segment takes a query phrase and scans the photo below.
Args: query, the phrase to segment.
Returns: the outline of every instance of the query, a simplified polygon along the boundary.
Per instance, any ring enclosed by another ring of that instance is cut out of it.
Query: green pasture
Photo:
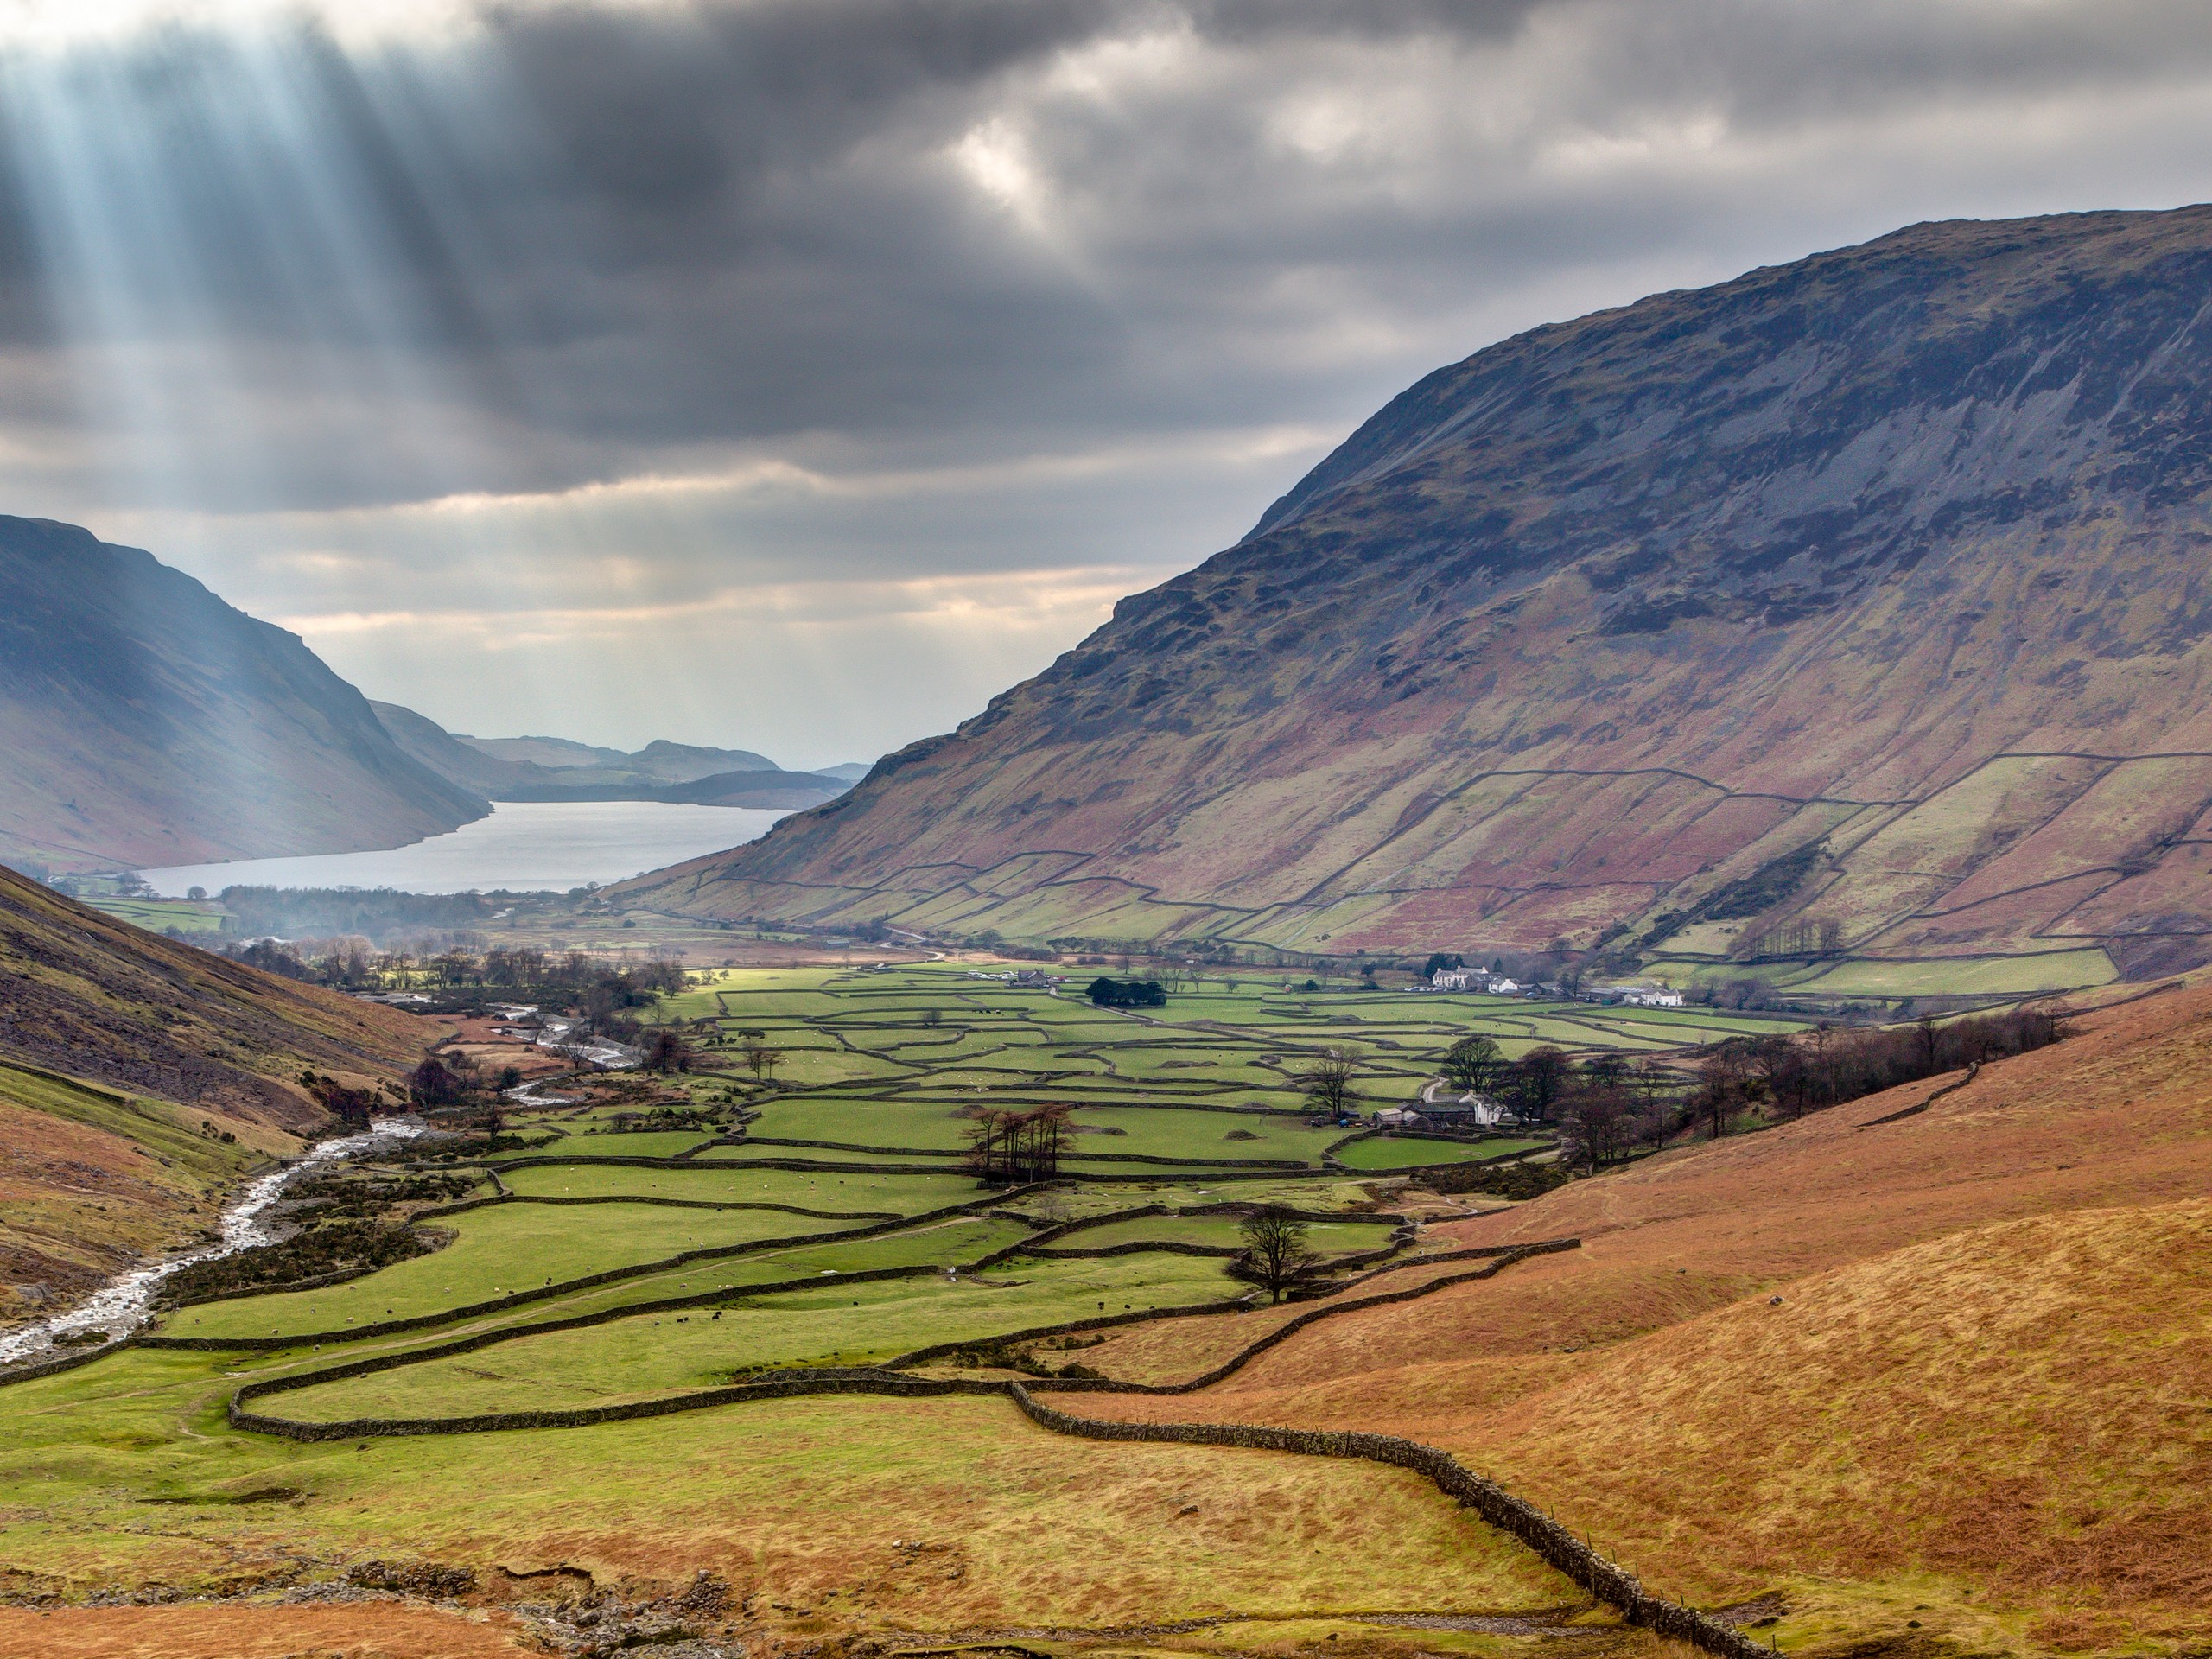
[[[108,895],[93,895],[83,899],[88,906],[137,927],[160,934],[174,931],[189,934],[219,933],[229,914],[218,901],[207,900],[137,899]]]
[[[955,1150],[964,1147],[974,1120],[957,1116],[955,1105],[894,1098],[876,1099],[805,1095],[770,1100],[763,1104],[759,1120],[747,1127],[750,1135],[839,1141],[881,1147],[910,1147]]]
[[[493,1161],[510,1157],[552,1156],[611,1157],[615,1156],[662,1158],[675,1157],[707,1144],[712,1133],[696,1130],[624,1132],[608,1131],[563,1134],[533,1146],[530,1151],[502,1154]]]
[[[601,1271],[664,1259],[684,1251],[866,1224],[818,1221],[772,1211],[707,1211],[647,1205],[558,1206],[518,1203],[493,1205],[447,1218],[440,1224],[459,1235],[447,1248],[343,1283],[314,1289],[220,1301],[182,1308],[164,1323],[165,1334],[200,1337],[256,1337],[372,1324],[388,1318],[413,1318]]]
[[[972,1179],[960,1173],[902,1175],[742,1169],[728,1162],[709,1162],[702,1158],[668,1170],[589,1165],[545,1166],[506,1173],[502,1178],[516,1193],[537,1197],[653,1197],[715,1203],[779,1203],[835,1211],[880,1211],[911,1214],[972,1202],[983,1196]]]
[[[728,1383],[737,1370],[757,1367],[870,1363],[944,1341],[984,1341],[1001,1332],[1117,1313],[1228,1300],[1249,1290],[1224,1276],[1219,1262],[1181,1256],[1136,1256],[1094,1261],[1025,1262],[979,1280],[938,1277],[871,1282],[779,1294],[721,1312],[702,1309],[646,1315],[598,1326],[523,1338],[467,1354],[320,1385],[273,1399],[262,1408],[319,1421],[364,1416],[442,1416],[505,1410],[569,1408]]]
[[[1091,1107],[1077,1112],[1077,1146],[1081,1153],[1127,1153],[1158,1156],[1203,1156],[1210,1158],[1290,1159],[1318,1164],[1323,1148],[1343,1136],[1341,1129],[1309,1128],[1300,1116],[1151,1108],[1116,1109]],[[1084,1134],[1083,1129],[1120,1130],[1120,1134]]]
[[[842,1276],[887,1268],[922,1267],[940,1269],[964,1266],[1028,1236],[1029,1229],[1021,1224],[975,1216],[960,1216],[928,1222],[898,1232],[811,1244],[773,1247],[741,1256],[692,1262],[572,1293],[469,1321],[466,1329],[525,1326],[556,1319],[597,1313],[661,1300],[821,1277]],[[408,1338],[407,1346],[432,1345],[448,1332],[435,1332]],[[836,1223],[810,1224],[813,1232],[836,1230]]]
[[[1515,1152],[1535,1149],[1547,1143],[1540,1141],[1488,1141],[1465,1145],[1439,1141],[1375,1136],[1357,1141],[1340,1148],[1335,1156],[1348,1167],[1361,1170],[1393,1171],[1476,1161]]]
[[[1135,1242],[1170,1242],[1236,1249],[1243,1247],[1241,1222],[1231,1217],[1179,1215],[1105,1223],[1060,1236],[1042,1248],[1089,1249]],[[1349,1221],[1308,1224],[1308,1243],[1325,1255],[1375,1249],[1387,1243],[1391,1224],[1386,1221]]]

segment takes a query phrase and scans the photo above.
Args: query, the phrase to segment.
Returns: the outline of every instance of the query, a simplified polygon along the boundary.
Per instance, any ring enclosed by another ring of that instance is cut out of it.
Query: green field
[[[740,1139],[709,1147],[709,1132],[617,1129],[617,1102],[654,1098],[626,1084],[589,1109],[510,1111],[504,1129],[531,1144],[492,1160],[512,1198],[426,1220],[442,1248],[353,1281],[171,1310],[156,1335],[268,1346],[120,1352],[62,1376],[0,1390],[0,1503],[11,1506],[11,1572],[54,1574],[75,1596],[156,1580],[189,1590],[232,1582],[280,1541],[326,1562],[372,1552],[491,1562],[588,1560],[620,1577],[633,1559],[694,1560],[702,1529],[780,1561],[868,1513],[879,1553],[935,1515],[963,1536],[1005,1538],[998,1599],[973,1603],[970,1623],[1099,1616],[1096,1585],[1114,1583],[1122,1620],[1217,1607],[1232,1591],[1249,1607],[1561,1605],[1559,1581],[1403,1473],[1373,1467],[1313,1470],[1264,1454],[1061,1443],[994,1401],[848,1399],[748,1403],[643,1423],[304,1445],[232,1430],[223,1415],[228,1392],[250,1381],[300,1379],[257,1399],[253,1410],[306,1423],[620,1407],[786,1368],[871,1363],[953,1343],[997,1364],[1008,1335],[1267,1296],[1228,1272],[1248,1211],[1129,1216],[1136,1208],[1287,1204],[1315,1215],[1306,1242],[1325,1261],[1389,1247],[1401,1173],[1425,1164],[1549,1151],[1544,1135],[1466,1143],[1365,1138],[1327,1159],[1347,1130],[1309,1122],[1302,1077],[1326,1047],[1354,1049],[1360,1112],[1416,1096],[1459,1035],[1487,1031],[1510,1053],[1541,1042],[1637,1051],[1760,1025],[1485,999],[1288,990],[1271,980],[1214,984],[1137,1020],[938,963],[869,975],[825,969],[718,972],[651,1012],[686,1021],[695,1069],[662,1080]],[[963,1165],[982,1114],[1067,1109],[1060,1179],[1036,1190],[986,1189]],[[1131,1514],[1172,1517],[1198,1545],[1092,1524],[1126,1469],[1150,1469]],[[205,1179],[241,1159],[167,1118],[137,1125],[142,1140]],[[1388,1572],[1354,1560],[1319,1517],[1392,1516]],[[600,1536],[614,1497],[678,1541],[614,1545]],[[938,1579],[906,1607],[904,1629],[950,1628],[953,1580]],[[1022,1245],[1077,1218],[1042,1250],[1183,1244],[1224,1253],[1054,1256]],[[697,1446],[734,1447],[704,1482],[658,1459]],[[745,1033],[760,1030],[784,1055],[769,1080],[743,1068]],[[1061,1366],[1080,1357],[1082,1334],[1019,1363]],[[1152,1588],[1128,1588],[1131,1562],[1163,1563]],[[137,1109],[88,1096],[77,1105],[93,1119]],[[319,1376],[359,1359],[385,1365],[356,1376]]]
[[[1547,1143],[1533,1141],[1484,1141],[1465,1145],[1408,1137],[1372,1136],[1341,1147],[1334,1155],[1348,1167],[1357,1170],[1402,1170],[1485,1160],[1520,1152],[1535,1151]]]

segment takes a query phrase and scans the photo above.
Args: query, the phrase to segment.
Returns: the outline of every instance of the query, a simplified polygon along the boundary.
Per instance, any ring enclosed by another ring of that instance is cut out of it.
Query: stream
[[[163,1281],[182,1268],[276,1241],[276,1229],[264,1219],[295,1180],[336,1161],[385,1149],[423,1133],[424,1126],[408,1118],[375,1120],[368,1131],[319,1142],[299,1159],[251,1181],[235,1202],[220,1213],[219,1241],[194,1250],[127,1270],[73,1309],[0,1335],[0,1367],[46,1357],[65,1338],[98,1331],[118,1338],[146,1319]]]

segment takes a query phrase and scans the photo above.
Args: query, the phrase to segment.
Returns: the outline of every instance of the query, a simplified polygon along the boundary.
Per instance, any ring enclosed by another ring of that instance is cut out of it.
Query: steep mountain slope
[[[396,1079],[419,1055],[429,1030],[412,1016],[273,976],[129,926],[0,868],[0,1319],[65,1298],[106,1277],[137,1255],[172,1243],[212,1220],[214,1192],[258,1157],[293,1147],[297,1135],[327,1128],[325,1114],[293,1080],[308,1067],[359,1084]]]
[[[372,700],[370,707],[394,742],[414,760],[457,786],[491,799],[499,798],[502,791],[541,785],[554,779],[553,770],[531,761],[503,758],[475,742],[455,736],[432,720],[401,705]]]
[[[412,761],[394,745],[365,700],[294,636],[233,609],[198,582],[139,550],[104,544],[79,527],[5,517],[0,520],[0,855],[66,869],[175,864],[236,857],[392,847],[450,830],[486,812],[485,802]]]
[[[419,1057],[424,1027],[416,1019],[332,991],[276,977],[192,946],[149,934],[0,868],[0,1063],[14,1062],[197,1108],[217,1109],[292,1132],[321,1124],[324,1114],[291,1080],[304,1066],[342,1075],[391,1076]]]
[[[1122,602],[1107,626],[955,732],[887,757],[853,793],[744,848],[635,883],[645,903],[698,913],[999,931],[1013,938],[1210,936],[1311,950],[1626,944],[1709,957],[2053,957],[2061,982],[2155,972],[2212,958],[2212,509],[2211,208],[1915,226],[1869,244],[1528,333],[1434,373],[1394,401],[1271,509],[1247,539],[1186,575]]]
[[[1669,1153],[1510,1209],[1429,1230],[1430,1249],[1580,1236],[1581,1249],[1524,1263],[1497,1280],[1316,1325],[1217,1386],[1184,1397],[1086,1396],[1097,1415],[1274,1423],[1394,1432],[1443,1446],[1539,1501],[1661,1588],[1713,1605],[1779,1592],[1789,1609],[1780,1637],[1792,1649],[1842,1637],[1900,1653],[2075,1651],[2212,1635],[2212,1575],[2202,1542],[2212,1522],[2212,1337],[2203,1310],[2212,1283],[2212,989],[2169,990],[2089,1016],[2058,1046],[1997,1063],[1916,1114],[1938,1084],[1916,1084],[1755,1135]],[[1084,1354],[1109,1376],[1160,1382],[1195,1376],[1258,1334],[1246,1314],[1141,1326]]]

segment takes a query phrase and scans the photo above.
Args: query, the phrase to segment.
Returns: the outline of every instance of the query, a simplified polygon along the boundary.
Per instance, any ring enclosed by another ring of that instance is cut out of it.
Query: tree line
[[[1849,1028],[1822,1025],[1804,1032],[1729,1038],[1704,1052],[1694,1072],[1622,1054],[1601,1052],[1577,1059],[1555,1046],[1541,1046],[1510,1059],[1489,1037],[1460,1038],[1440,1058],[1438,1068],[1450,1085],[1501,1103],[1523,1123],[1555,1131],[1567,1161],[1590,1170],[1612,1166],[1641,1149],[1656,1150],[1685,1133],[1724,1136],[1745,1111],[1757,1110],[1770,1121],[1788,1121],[1877,1092],[2048,1046],[2065,1035],[2063,1021],[2048,1009],[2020,1008],[1939,1022],[1929,1017],[1906,1027]],[[1301,1080],[1309,1102],[1340,1121],[1356,1110],[1357,1053],[1339,1047],[1319,1055]]]

